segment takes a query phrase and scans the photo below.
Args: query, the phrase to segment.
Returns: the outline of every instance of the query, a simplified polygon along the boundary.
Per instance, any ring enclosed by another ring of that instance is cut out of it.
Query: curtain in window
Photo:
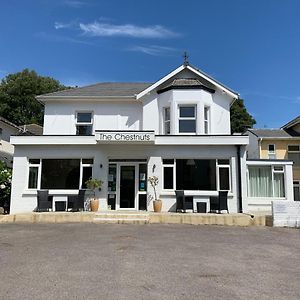
[[[284,174],[282,173],[274,173],[274,197],[285,197],[284,180]]]
[[[260,167],[254,166],[256,167],[249,167],[249,196],[252,197],[272,197],[272,177],[271,168],[269,167]]]

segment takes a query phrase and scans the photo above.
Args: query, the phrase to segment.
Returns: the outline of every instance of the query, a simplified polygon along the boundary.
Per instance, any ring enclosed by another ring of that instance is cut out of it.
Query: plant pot
[[[154,212],[161,212],[162,206],[162,201],[160,200],[154,200],[153,203]]]
[[[97,212],[99,207],[99,200],[97,199],[91,199],[90,202],[90,207],[92,212]]]

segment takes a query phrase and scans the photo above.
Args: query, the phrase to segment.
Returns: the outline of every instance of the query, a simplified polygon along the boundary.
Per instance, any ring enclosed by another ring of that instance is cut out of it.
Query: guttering
[[[124,100],[125,101],[134,101],[138,102],[136,98],[137,97],[133,95],[131,96],[36,96],[36,99],[41,102],[52,101],[62,101],[67,100],[80,101],[84,100],[85,101],[107,101],[105,100],[112,101],[120,101],[120,99]]]

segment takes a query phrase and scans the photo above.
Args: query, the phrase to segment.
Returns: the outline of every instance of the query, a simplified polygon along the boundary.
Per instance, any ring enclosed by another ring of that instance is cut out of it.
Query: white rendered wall
[[[162,191],[162,158],[169,158],[186,159],[190,158],[199,159],[230,159],[232,172],[232,190],[229,194],[228,199],[229,212],[237,212],[238,208],[237,197],[237,177],[236,146],[171,146],[121,145],[96,145],[94,146],[17,146],[15,153],[13,178],[12,183],[11,208],[11,213],[32,212],[35,208],[37,203],[36,192],[27,190],[28,174],[28,158],[94,158],[93,177],[102,179],[105,182],[101,191],[98,195],[100,202],[100,209],[106,209],[107,197],[107,186],[108,160],[112,158],[119,159],[148,159],[148,176],[155,175],[159,178],[158,195],[163,201],[163,211],[171,211],[175,209],[175,193],[171,191]],[[194,191],[194,195],[209,196],[217,196],[218,191]],[[149,201],[154,198],[152,187],[148,185],[147,189]],[[64,194],[76,193],[77,191],[58,190],[57,192]],[[153,210],[152,201],[149,202],[149,210]],[[153,165],[156,166],[153,173]],[[246,176],[243,171],[242,176]]]
[[[73,135],[76,133],[75,120],[75,115],[77,111],[92,111],[94,114],[94,130],[141,130],[142,118],[142,105],[138,103],[123,102],[123,104],[121,99],[120,102],[85,102],[87,101],[75,102],[48,102],[45,104],[44,127],[43,135]]]
[[[259,159],[260,157],[259,148],[259,144],[258,137],[256,136],[252,133],[248,131],[246,133],[249,137],[249,145],[247,145],[247,158],[252,159]]]

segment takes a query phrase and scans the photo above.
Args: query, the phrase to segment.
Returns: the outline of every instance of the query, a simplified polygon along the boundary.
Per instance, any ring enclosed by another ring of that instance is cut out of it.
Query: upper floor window
[[[189,106],[179,106],[179,133],[196,133],[196,105],[191,105]]]
[[[163,111],[163,118],[164,130],[164,134],[168,135],[169,133],[170,135],[170,107],[165,107]]]
[[[269,159],[276,159],[275,145],[273,144],[269,144],[268,147],[268,155]]]
[[[288,159],[293,161],[294,162],[294,166],[299,167],[300,165],[300,146],[298,145],[289,145],[288,148]]]
[[[210,107],[206,106],[204,108],[204,132],[205,134],[209,134],[210,132]]]
[[[93,119],[92,112],[77,112],[76,115],[76,135],[92,135],[93,131]]]

